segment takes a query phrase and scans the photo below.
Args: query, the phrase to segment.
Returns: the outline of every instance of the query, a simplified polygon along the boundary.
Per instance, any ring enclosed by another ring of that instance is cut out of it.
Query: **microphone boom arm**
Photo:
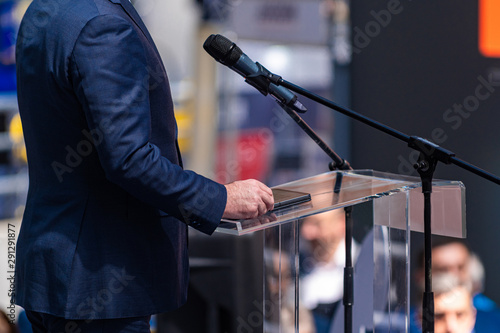
[[[407,143],[409,147],[414,149],[425,155],[431,155],[439,161],[448,164],[454,164],[459,167],[473,173],[500,186],[500,178],[497,176],[467,162],[455,157],[455,154],[435,144],[416,136],[411,137],[390,127],[351,110],[341,106],[325,98],[311,92],[281,78],[275,82],[275,84],[286,88],[347,116],[401,140]]]

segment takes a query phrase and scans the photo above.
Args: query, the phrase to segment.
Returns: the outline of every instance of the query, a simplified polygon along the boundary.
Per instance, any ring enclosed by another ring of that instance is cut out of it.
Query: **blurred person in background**
[[[15,325],[11,323],[11,322],[6,313],[0,310],[0,333],[17,333],[18,331]]]
[[[300,232],[305,244],[305,248],[301,249],[300,302],[313,313],[317,333],[329,332],[335,312],[343,297],[343,280],[345,261],[345,210],[337,209],[328,212],[307,217],[302,223]],[[352,251],[353,255],[354,264],[359,251],[359,245],[353,241]]]
[[[279,322],[279,329],[284,332],[295,332],[296,319],[296,315],[298,315],[298,333],[317,333],[311,312],[299,300],[298,314],[295,311],[295,279],[291,262],[294,262],[287,255],[276,249],[269,249],[265,257],[267,292],[266,299],[269,299],[267,316],[266,320],[277,328]]]
[[[472,252],[465,241],[461,239],[446,237],[434,236],[432,242],[432,269],[433,275],[442,274],[452,274],[458,277],[461,283],[470,285],[471,293],[474,307],[477,311],[475,323],[475,332],[478,333],[500,332],[500,311],[495,302],[483,294],[484,288],[485,270],[478,256]],[[421,288],[419,292],[422,293],[424,284],[424,258],[422,251],[419,255],[415,278],[417,285]],[[420,328],[415,325],[415,315],[416,311],[412,311],[411,332],[420,332]]]
[[[472,253],[466,241],[461,239],[446,237],[434,237],[432,243],[432,267],[433,273],[451,273],[457,275],[461,280],[472,284],[472,291],[474,298],[474,306],[481,311],[499,311],[494,301],[483,294],[484,290],[485,270],[483,265],[479,258],[476,254]],[[417,278],[419,285],[423,285],[424,268],[423,265],[423,253],[421,253],[418,262],[420,265],[417,270]]]
[[[472,283],[465,283],[456,275],[452,273],[444,273],[440,272],[433,276],[432,284],[434,295],[434,309],[435,313],[434,332],[437,333],[480,333],[480,331],[475,331],[474,327],[476,319],[476,310],[473,305],[472,298]],[[422,313],[420,310],[420,324],[422,320]]]

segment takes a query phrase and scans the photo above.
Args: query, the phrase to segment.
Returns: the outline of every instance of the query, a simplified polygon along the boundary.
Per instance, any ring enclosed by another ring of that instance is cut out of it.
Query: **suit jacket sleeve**
[[[206,233],[211,234],[219,224],[226,204],[227,194],[224,186],[190,171],[186,171],[162,155],[159,148],[150,142],[151,132],[151,114],[149,96],[149,74],[147,64],[147,54],[138,34],[131,23],[122,18],[112,15],[96,16],[86,24],[76,42],[70,64],[75,74],[72,78],[74,89],[83,106],[89,129],[98,129],[103,135],[95,144],[100,161],[107,178],[138,198]]]

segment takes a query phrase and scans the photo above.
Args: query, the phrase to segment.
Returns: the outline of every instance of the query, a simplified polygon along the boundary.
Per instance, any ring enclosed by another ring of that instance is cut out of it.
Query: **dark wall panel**
[[[425,137],[456,153],[459,157],[496,174],[500,173],[500,59],[486,58],[478,52],[478,1],[455,1],[451,0],[433,1],[400,1],[358,0],[352,1],[353,43],[354,48],[352,68],[352,109],[380,121],[409,135],[417,135]],[[449,166],[440,164],[436,173],[437,178],[462,180],[467,187],[467,226],[468,238],[474,251],[478,253],[486,266],[486,294],[500,304],[500,286],[496,281],[500,280],[500,214],[498,201],[500,197],[500,186],[492,184],[453,165]],[[406,174],[416,174],[410,167],[417,155],[411,152],[403,142],[358,123],[353,123],[352,163],[355,168],[368,168]],[[418,248],[422,244],[412,244]]]

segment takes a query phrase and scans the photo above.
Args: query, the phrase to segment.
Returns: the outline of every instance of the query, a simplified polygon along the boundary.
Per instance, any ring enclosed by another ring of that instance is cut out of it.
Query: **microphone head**
[[[203,47],[206,51],[208,53],[219,62],[227,66],[233,66],[240,58],[243,53],[239,47],[234,43],[225,37],[221,35],[217,34],[218,35],[211,34],[206,40],[203,45]]]

